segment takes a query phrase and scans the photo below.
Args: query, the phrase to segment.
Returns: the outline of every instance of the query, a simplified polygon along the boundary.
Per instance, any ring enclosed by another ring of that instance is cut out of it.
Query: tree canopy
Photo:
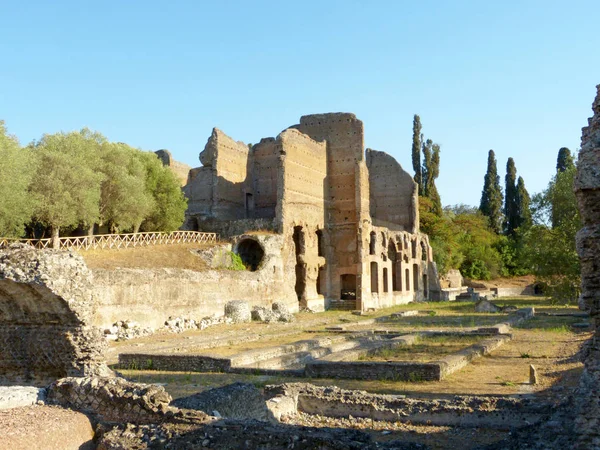
[[[559,151],[557,158],[557,163],[556,168],[557,172],[563,172],[569,168],[574,167],[574,160],[572,155],[570,149],[565,147],[561,147]]]
[[[95,170],[99,167],[99,149],[105,138],[99,134],[83,128],[80,132],[65,133],[61,132],[51,135],[44,135],[40,141],[31,144],[32,153],[37,162],[35,180],[31,185],[31,191],[39,200],[33,214],[36,220],[51,228],[53,239],[58,239],[60,228],[82,226],[89,226],[99,220],[100,185],[104,176]]]
[[[29,186],[34,175],[35,167],[28,149],[21,148],[17,139],[8,134],[4,122],[0,120],[0,236],[7,237],[20,237],[24,231],[24,226],[30,219],[37,201],[29,192]]]
[[[0,121],[0,236],[15,237],[23,236],[25,229],[50,229],[55,244],[61,232],[72,232],[76,229],[86,229],[92,234],[95,225],[107,226],[110,232],[139,231],[171,231],[180,227],[183,222],[187,203],[175,174],[158,159],[155,153],[132,148],[126,144],[109,142],[103,135],[85,128],[80,131],[43,135],[39,141],[34,141],[26,148],[21,148],[17,140],[7,134],[4,123]]]

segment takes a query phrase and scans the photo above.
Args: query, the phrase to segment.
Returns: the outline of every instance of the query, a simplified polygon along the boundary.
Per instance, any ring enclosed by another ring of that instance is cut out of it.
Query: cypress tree
[[[516,195],[516,206],[517,220],[516,224],[518,228],[527,228],[531,227],[532,223],[532,216],[530,208],[530,204],[531,202],[530,197],[525,187],[523,178],[519,176],[517,184]]]
[[[563,147],[559,149],[556,168],[557,172],[563,172],[569,168],[574,166],[574,161],[570,151],[567,147]]]
[[[425,197],[429,197],[429,191],[430,181],[429,181],[432,162],[432,151],[433,143],[431,139],[427,139],[422,145],[423,161],[423,165],[421,171],[421,195]]]
[[[412,154],[412,162],[413,168],[415,172],[414,181],[418,184],[419,190],[419,195],[423,195],[422,182],[421,154],[421,150],[423,137],[421,133],[422,128],[419,115],[415,114],[413,120],[413,131]]]
[[[432,202],[434,207],[434,211],[438,216],[442,216],[442,208],[441,199],[439,193],[435,184],[435,180],[439,177],[440,152],[440,148],[439,144],[433,144],[432,148],[433,152],[431,160],[430,168],[428,170],[428,195]]]
[[[517,194],[516,166],[512,157],[507,160],[505,182],[505,186],[504,229],[506,234],[510,235],[514,234],[514,230],[518,227],[517,222],[517,206],[516,202]]]
[[[434,144],[432,140],[428,139],[423,145],[422,149],[423,153],[422,182],[423,192],[422,196],[429,198],[432,202],[432,210],[436,215],[441,216],[442,212],[441,198],[440,197],[435,184],[435,180],[439,175],[440,153],[440,148],[439,144]]]
[[[479,209],[483,215],[488,217],[490,228],[499,235],[502,231],[502,208],[503,196],[500,184],[500,178],[497,172],[497,163],[495,158],[495,154],[493,150],[489,150],[488,157],[488,164],[487,171],[484,178],[484,184]]]

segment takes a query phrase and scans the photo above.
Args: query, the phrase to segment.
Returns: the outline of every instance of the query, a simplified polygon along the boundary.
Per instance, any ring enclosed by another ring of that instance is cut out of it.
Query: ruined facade
[[[42,385],[64,376],[104,376],[113,374],[106,365],[103,352],[107,346],[101,333],[92,323],[95,306],[92,291],[92,277],[81,257],[69,252],[54,250],[37,250],[26,245],[15,244],[11,247],[0,249],[0,382],[5,383],[36,383]]]
[[[248,231],[265,231],[283,235],[282,260],[291,262],[295,295],[299,306],[319,310],[337,304],[353,309],[363,310],[430,298],[432,291],[438,291],[437,276],[427,236],[419,233],[418,192],[416,183],[391,156],[379,151],[364,148],[363,123],[350,113],[328,113],[301,117],[300,123],[285,130],[275,138],[265,138],[252,147],[232,139],[215,128],[199,158],[203,166],[191,170],[184,190],[189,202],[184,228],[192,230],[215,231],[225,238]],[[250,246],[242,240],[239,245]]]
[[[180,181],[182,186],[186,184],[189,171],[192,168],[186,164],[176,161],[168,150],[163,149],[155,151],[155,153],[160,160],[164,166],[169,167],[170,169],[176,176]]]

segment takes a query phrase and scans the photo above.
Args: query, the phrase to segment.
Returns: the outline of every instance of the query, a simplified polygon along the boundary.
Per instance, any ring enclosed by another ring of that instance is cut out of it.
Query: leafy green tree
[[[17,139],[8,134],[3,121],[0,121],[0,237],[21,237],[24,232],[24,224],[30,220],[35,206],[34,198],[28,193],[28,187],[34,175],[34,165],[29,150],[21,148]]]
[[[101,158],[100,171],[105,175],[101,187],[99,224],[109,223],[112,234],[128,230],[137,231],[143,221],[155,209],[155,201],[153,195],[146,187],[146,167],[138,154],[140,150],[134,149],[123,143],[103,143],[101,150]]]
[[[559,149],[556,168],[557,172],[563,172],[569,168],[574,166],[574,160],[570,150],[565,147]]]
[[[509,157],[507,163],[505,181],[505,192],[504,221],[504,230],[507,235],[512,235],[518,226],[517,205],[517,187],[516,185],[517,181],[516,176],[517,170],[513,158]]]
[[[502,210],[503,196],[500,184],[500,178],[497,171],[497,164],[494,151],[489,149],[488,158],[488,165],[486,174],[484,178],[484,184],[479,209],[488,219],[490,227],[496,234],[502,233]]]
[[[178,229],[182,224],[184,220],[187,207],[187,201],[181,189],[180,182],[172,171],[163,165],[153,152],[139,152],[138,155],[145,168],[146,174],[146,189],[152,196],[154,200],[154,206],[151,212],[144,220],[141,225],[142,231],[172,231]]]
[[[458,268],[461,264],[464,257],[460,250],[460,246],[457,237],[459,231],[453,222],[453,218],[452,214],[445,213],[441,215],[437,214],[435,207],[430,199],[425,197],[419,197],[419,206],[420,230],[429,236],[429,242],[433,251],[433,257],[440,274],[446,274],[448,270]]]
[[[32,152],[37,163],[37,168],[31,188],[32,194],[40,200],[33,214],[38,221],[51,228],[53,246],[57,247],[61,228],[83,225],[88,227],[97,222],[99,215],[100,187],[104,175],[96,171],[99,166],[99,148],[105,141],[104,136],[84,128],[80,132],[62,133],[43,136],[41,140],[30,145]]]
[[[419,115],[415,114],[413,120],[413,130],[412,153],[412,162],[413,168],[415,172],[414,181],[418,184],[419,190],[419,195],[423,195],[422,188],[422,179],[421,156],[421,150],[423,137],[421,133],[422,128]]]
[[[579,294],[580,278],[580,265],[575,245],[575,237],[577,232],[581,227],[581,222],[573,189],[573,183],[576,172],[575,164],[562,171],[558,171],[549,184],[547,189],[539,195],[534,196],[533,202],[536,222],[525,235],[525,247],[530,264],[537,279],[545,285],[547,292],[556,302],[576,302]],[[548,226],[547,217],[551,217],[552,225]]]
[[[464,276],[476,279],[488,279],[498,276],[502,269],[502,258],[496,247],[499,240],[503,238],[492,231],[488,224],[488,219],[479,212],[477,208],[460,205],[444,208],[442,216],[436,214],[430,198],[420,197],[420,210],[421,230],[429,235],[429,240],[433,250],[434,260],[437,264],[439,273],[446,273],[450,269],[459,269]]]
[[[468,278],[488,280],[492,278],[496,278],[501,273],[502,265],[502,260],[496,246],[500,238],[489,226],[489,219],[477,210],[473,212],[459,214],[452,220],[459,231],[457,238],[463,258],[459,269],[463,275]]]

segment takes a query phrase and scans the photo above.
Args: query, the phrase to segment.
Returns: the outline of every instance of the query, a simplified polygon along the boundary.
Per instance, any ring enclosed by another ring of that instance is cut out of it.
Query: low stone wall
[[[172,399],[162,386],[129,382],[123,378],[111,377],[70,377],[57,380],[49,386],[47,402],[90,414],[98,420],[105,422],[138,423],[158,423],[172,417],[177,410],[168,406]]]
[[[413,381],[438,381],[442,379],[443,375],[443,367],[439,362],[429,363],[395,362],[369,362],[365,361],[347,362],[346,361],[334,362],[314,361],[306,365],[305,372],[307,376],[318,378],[330,378],[374,380]]]
[[[408,381],[439,381],[467,365],[474,359],[490,353],[510,339],[510,335],[499,335],[484,340],[437,361],[427,362],[406,362],[402,361],[394,362],[362,361],[334,361],[318,360],[306,364],[305,371],[307,376],[322,378]]]
[[[486,427],[503,429],[524,427],[540,421],[551,412],[551,406],[537,400],[522,398],[508,398],[457,396],[450,400],[434,400],[402,398],[393,395],[371,394],[364,391],[347,390],[329,386],[322,387],[304,383],[287,383],[289,384],[265,386],[265,395],[271,399],[279,399],[279,403],[287,406],[281,415],[288,415],[298,412],[331,417],[346,417],[350,416],[393,422],[397,421],[440,426]],[[292,399],[285,403],[282,399]]]
[[[248,302],[250,306],[270,307],[274,301],[283,302],[291,312],[297,312],[299,308],[298,300],[293,284],[288,281],[294,275],[286,272],[286,268],[295,266],[285,265],[281,253],[284,238],[280,235],[263,235],[249,237],[258,241],[264,249],[264,258],[257,271],[209,270],[202,272],[180,269],[120,269],[116,270],[94,269],[94,294],[98,303],[97,313],[94,317],[94,324],[105,328],[120,320],[133,319],[142,326],[156,328],[161,327],[169,316],[188,317],[196,320],[211,315],[223,316],[225,304],[232,300],[242,300]]]
[[[522,295],[534,295],[534,287],[531,285],[521,287],[504,287],[492,288],[491,290],[495,293],[497,297],[508,297]]]
[[[193,372],[226,372],[230,370],[231,366],[231,360],[226,358],[216,358],[200,355],[173,355],[151,354],[141,354],[128,353],[124,354],[119,354],[119,366],[121,369],[140,370],[153,370],[170,371]]]
[[[458,288],[444,288],[438,291],[434,291],[432,290],[430,294],[431,300],[436,301],[451,301],[455,300],[458,295],[467,291],[467,287],[460,287]]]

